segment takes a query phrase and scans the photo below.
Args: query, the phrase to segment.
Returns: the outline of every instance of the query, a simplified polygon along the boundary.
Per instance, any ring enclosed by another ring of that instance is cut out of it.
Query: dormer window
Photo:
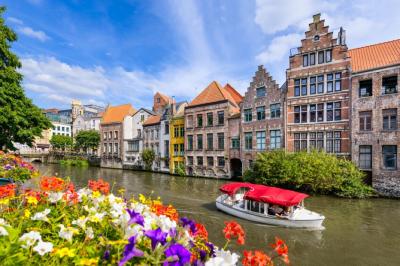
[[[320,40],[320,36],[319,35],[315,35],[314,37],[314,41],[319,41]]]

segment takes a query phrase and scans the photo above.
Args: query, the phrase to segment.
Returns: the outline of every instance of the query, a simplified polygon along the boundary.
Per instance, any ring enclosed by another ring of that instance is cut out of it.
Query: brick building
[[[153,97],[153,111],[158,114],[161,115],[162,115],[166,107],[175,103],[175,100],[171,97],[163,94],[157,91]]]
[[[255,159],[258,152],[269,150],[278,149],[283,147],[284,131],[284,115],[282,112],[284,104],[284,93],[263,66],[259,66],[245,94],[241,108],[241,151],[241,160],[245,169],[247,169]]]
[[[226,140],[229,133],[229,129],[228,118],[240,112],[239,104],[242,100],[242,96],[233,88],[228,84],[224,87],[220,86],[217,82],[213,81],[191,102],[185,108],[185,150],[186,172],[190,175],[214,177],[230,177],[230,171],[229,163],[227,161],[229,157],[229,145]]]
[[[301,46],[291,53],[289,60],[289,67],[287,71],[287,85],[286,118],[285,126],[286,136],[285,146],[288,151],[295,151],[317,149],[324,150],[329,153],[350,157],[350,113],[349,73],[350,62],[348,55],[348,49],[345,42],[345,31],[341,28],[338,34],[338,38],[334,37],[328,26],[325,26],[325,21],[320,19],[320,14],[313,15],[313,22],[309,24],[309,30],[305,32],[305,38],[301,40]]]
[[[399,91],[400,69],[400,39],[392,41],[348,50],[351,58],[351,63],[352,73],[351,77],[352,89],[351,93],[352,111],[351,123],[352,127],[352,159],[361,169],[366,171],[372,179],[372,186],[380,193],[387,196],[400,196],[400,172],[398,168],[400,163],[399,155],[400,141],[399,118],[400,96]]]

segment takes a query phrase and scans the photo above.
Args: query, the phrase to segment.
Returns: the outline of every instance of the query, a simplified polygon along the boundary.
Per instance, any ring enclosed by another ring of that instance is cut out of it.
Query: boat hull
[[[231,215],[244,219],[255,222],[260,223],[274,225],[287,227],[306,228],[320,229],[323,228],[322,224],[324,220],[324,216],[320,219],[308,220],[288,219],[282,218],[275,216],[267,216],[262,214],[254,213],[247,211],[243,209],[231,206],[224,203],[218,198],[216,202],[216,207],[220,210]]]

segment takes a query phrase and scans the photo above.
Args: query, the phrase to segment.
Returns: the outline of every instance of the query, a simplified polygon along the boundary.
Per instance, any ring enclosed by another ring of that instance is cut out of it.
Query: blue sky
[[[197,1],[187,0],[142,1],[130,0],[72,0],[68,1],[38,0],[7,0],[1,2],[9,8],[5,14],[6,23],[17,32],[19,39],[13,46],[13,50],[20,56],[23,67],[21,71],[24,75],[24,87],[28,95],[39,107],[68,107],[72,99],[79,99],[84,103],[92,103],[101,105],[131,103],[137,108],[151,106],[153,92],[160,91],[179,100],[190,100],[214,79],[223,84],[229,82],[241,93],[245,92],[259,64],[263,64],[280,84],[284,82],[290,48],[297,47],[314,14],[320,12],[332,31],[337,31],[341,25],[345,28],[349,48],[400,38],[400,1],[394,0],[334,1],[318,0],[212,0]]]

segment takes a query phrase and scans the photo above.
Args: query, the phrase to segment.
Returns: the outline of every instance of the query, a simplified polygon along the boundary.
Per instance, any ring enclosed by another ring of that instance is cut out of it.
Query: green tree
[[[67,149],[68,149],[72,148],[73,142],[71,137],[62,135],[53,135],[51,139],[50,138],[50,143],[55,150],[60,150],[64,151]]]
[[[87,130],[85,131],[79,131],[77,135],[75,137],[75,142],[76,148],[81,149],[83,149],[86,153],[88,149],[90,149],[94,150],[98,148],[100,141],[100,135],[98,131],[94,130]]]
[[[52,127],[51,122],[44,116],[39,108],[34,105],[30,99],[26,97],[23,89],[21,86],[23,76],[16,70],[22,66],[16,54],[11,52],[11,43],[17,40],[17,36],[15,32],[5,24],[3,14],[6,9],[4,6],[0,8],[0,149],[7,150],[14,150],[13,142],[23,143],[32,146],[36,136],[40,137],[43,130]]]
[[[143,161],[145,165],[145,169],[147,170],[151,170],[152,169],[152,165],[155,159],[155,152],[151,149],[144,149],[141,155]]]

